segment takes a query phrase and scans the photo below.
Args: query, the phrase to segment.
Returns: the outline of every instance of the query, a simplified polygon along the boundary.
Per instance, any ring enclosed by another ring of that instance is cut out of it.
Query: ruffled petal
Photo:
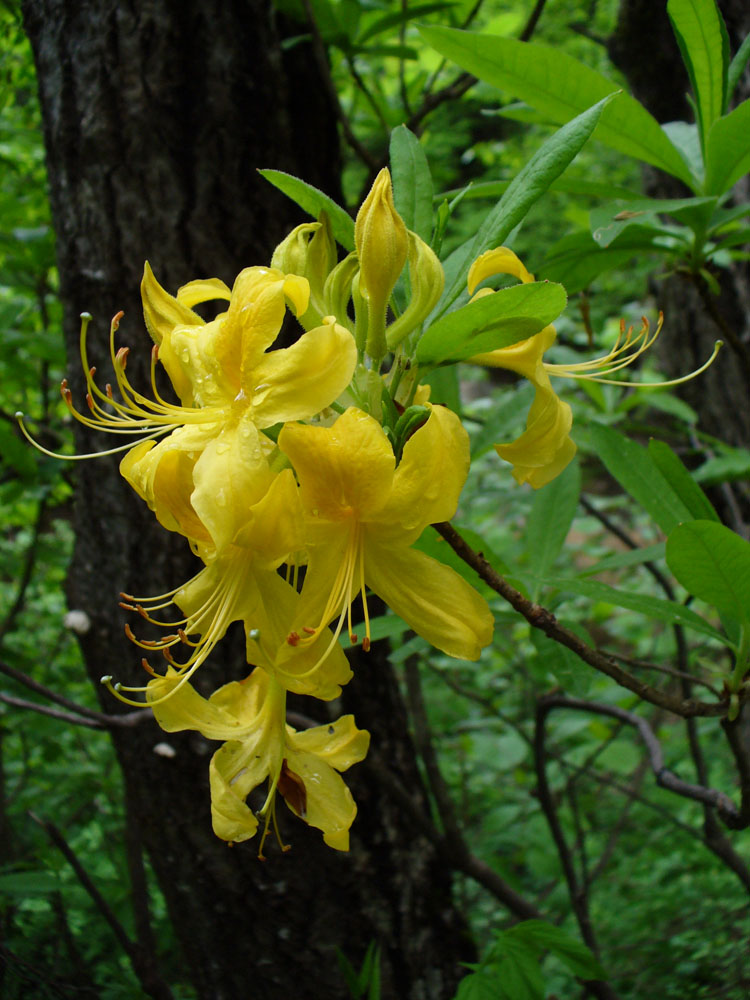
[[[211,543],[210,535],[191,504],[191,495],[194,489],[193,472],[197,458],[218,433],[218,426],[211,424],[181,426],[157,444],[152,441],[143,442],[129,451],[120,463],[120,473],[155,513],[160,523],[169,530],[177,532],[196,542],[204,544]]]
[[[330,427],[287,424],[279,435],[279,446],[289,457],[299,477],[303,507],[312,519],[342,520],[357,516],[363,519],[372,516],[386,503],[391,489],[395,465],[395,459],[388,439],[379,423],[361,410],[350,408]]]
[[[525,267],[515,253],[505,246],[484,252],[471,265],[467,278],[468,293],[472,296],[476,288],[486,278],[499,274],[507,274],[519,278],[523,283],[534,282],[534,277]]]
[[[365,544],[365,578],[368,585],[416,632],[434,646],[452,657],[476,661],[482,648],[491,642],[494,622],[486,601],[455,571],[415,549],[380,546],[377,537],[370,538],[368,533]]]
[[[363,760],[368,752],[370,740],[370,733],[356,727],[353,715],[347,715],[339,718],[336,722],[311,728],[294,734],[290,741],[297,750],[313,754],[339,771],[345,771],[352,765]]]
[[[355,341],[348,330],[332,321],[305,334],[291,347],[266,353],[253,372],[253,386],[245,390],[252,401],[253,416],[259,427],[267,427],[279,422],[306,419],[321,411],[337,398],[348,386],[356,364],[357,356]]]
[[[287,750],[287,761],[289,769],[301,778],[306,790],[306,805],[304,813],[299,812],[287,801],[289,808],[312,826],[322,830],[325,844],[337,850],[344,851],[349,850],[349,830],[358,810],[350,791],[343,780],[334,768],[314,754],[294,749],[290,745]]]
[[[380,538],[398,537],[408,545],[417,538],[428,524],[450,519],[455,513],[459,497],[468,473],[470,459],[468,434],[456,414],[442,406],[431,406],[428,421],[413,434],[404,447],[401,461],[395,473],[391,495],[386,505],[376,515],[381,528]]]
[[[246,523],[248,508],[263,498],[273,479],[259,433],[248,412],[240,412],[231,422],[224,426],[218,435],[205,446],[193,469],[194,490],[191,497],[192,505],[218,550],[226,546]]]
[[[513,371],[526,378],[534,384],[549,382],[542,364],[543,353],[555,342],[556,334],[554,326],[549,325],[532,337],[508,347],[485,353],[476,355],[469,359],[471,363]]]
[[[141,284],[141,293],[145,325],[155,344],[161,345],[164,339],[169,337],[174,329],[179,326],[204,325],[204,320],[189,307],[201,300],[181,301],[168,293],[159,283],[155,277],[147,260],[144,265],[144,272]]]
[[[208,301],[219,300],[229,301],[231,297],[231,291],[224,281],[217,278],[210,279],[197,279],[189,282],[179,288],[176,297],[178,302],[182,305],[189,307]]]
[[[219,704],[206,699],[199,694],[188,681],[177,687],[181,676],[173,668],[168,667],[167,675],[150,681],[146,689],[146,700],[149,704],[167,696],[165,700],[153,705],[152,711],[157,722],[165,732],[176,732],[186,730],[198,731],[208,739],[223,741],[243,736],[245,727],[242,722]]]
[[[538,387],[533,404],[530,409],[525,432],[512,443],[495,445],[495,449],[500,457],[513,464],[513,476],[520,483],[528,482],[534,489],[543,486],[562,472],[576,454],[576,445],[569,436],[572,423],[572,411],[568,404],[560,400],[551,388]]]

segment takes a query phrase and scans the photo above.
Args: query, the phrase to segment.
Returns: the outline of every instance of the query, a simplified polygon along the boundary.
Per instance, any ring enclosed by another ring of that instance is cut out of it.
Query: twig
[[[100,730],[105,728],[100,722],[67,712],[45,706],[0,692],[0,702],[19,708],[36,712],[70,724],[79,725],[89,728]]]
[[[661,665],[615,653],[612,653],[613,658],[633,668],[658,672],[702,686],[711,692],[719,700],[722,696],[720,691],[709,682],[686,672],[665,665]]]
[[[313,52],[325,89],[337,117],[341,125],[345,137],[352,149],[362,161],[374,174],[378,168],[377,160],[359,140],[353,130],[350,122],[340,102],[337,91],[332,81],[325,45],[317,25],[310,0],[302,0],[306,15],[311,29]]]
[[[560,625],[549,610],[528,600],[495,571],[481,553],[476,553],[449,522],[443,522],[432,525],[467,565],[471,566],[486,583],[505,600],[534,627],[542,631],[550,638],[574,652],[585,662],[643,699],[668,710],[681,717],[702,716],[713,717],[726,714],[726,705],[722,703],[708,703],[678,697],[644,683],[621,668],[614,658],[591,647],[570,630]]]
[[[546,0],[537,0],[535,5],[519,37],[520,41],[529,41],[533,34],[546,4]]]
[[[8,664],[0,661],[0,672],[16,681],[32,691],[74,713],[74,717],[64,719],[79,725],[88,725],[92,728],[111,728],[136,725],[150,716],[151,712],[147,709],[121,714],[105,714],[79,704],[61,695]],[[8,695],[1,695],[2,699],[16,705],[59,718],[64,718],[33,702],[26,702]],[[91,720],[83,723],[82,718]]]
[[[636,728],[643,741],[649,756],[650,765],[658,785],[679,795],[712,806],[726,824],[738,828],[735,824],[741,820],[741,814],[734,802],[723,792],[700,785],[696,785],[686,782],[679,778],[665,766],[661,745],[648,722],[637,715],[619,707],[551,693],[539,700],[539,710],[543,718],[555,708],[564,708],[583,711],[612,717],[622,721]],[[750,873],[748,873],[748,885],[750,888]],[[744,825],[750,825],[750,821]]]
[[[173,1000],[173,995],[169,987],[158,976],[154,977],[151,970],[146,967],[136,944],[132,941],[107,902],[92,880],[61,832],[52,822],[44,820],[33,813],[29,812],[31,819],[43,828],[54,845],[59,849],[74,872],[80,883],[110,927],[123,950],[127,956],[136,975],[144,991],[155,1000]]]

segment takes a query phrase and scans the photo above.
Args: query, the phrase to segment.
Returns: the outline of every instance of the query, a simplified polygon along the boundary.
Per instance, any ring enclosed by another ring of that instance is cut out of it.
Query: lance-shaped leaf
[[[482,297],[446,315],[430,326],[420,340],[415,354],[419,364],[436,364],[447,361],[459,361],[513,344],[533,336],[558,317],[565,308],[567,297],[563,286],[547,281],[517,285]]]
[[[390,145],[391,170],[395,205],[406,226],[429,244],[431,238],[433,223],[433,208],[432,204],[433,184],[426,156],[418,138],[404,125],[400,125],[392,131]]]
[[[706,192],[721,194],[728,190],[743,176],[750,171],[750,145],[747,140],[750,133],[750,100],[746,100],[730,113],[714,122],[708,135],[706,157]]]
[[[697,106],[699,127],[704,143],[711,125],[721,116],[725,106],[728,59],[728,40],[725,25],[714,0],[669,0],[667,10],[691,83]]]
[[[434,26],[420,28],[425,40],[442,54],[487,83],[509,92],[546,114],[555,122],[566,122],[607,95],[619,90],[615,83],[557,48],[505,38]],[[691,188],[695,188],[695,181],[683,158],[656,121],[641,104],[629,95],[624,94],[604,110],[595,135],[601,141],[619,151],[653,165],[681,179]]]
[[[575,118],[552,135],[530,159],[513,179],[500,200],[488,214],[476,234],[453,252],[445,263],[446,288],[435,312],[435,317],[442,315],[466,288],[466,278],[470,265],[484,251],[499,246],[526,215],[533,204],[541,197],[572,161],[592,134],[604,107],[612,99],[610,95]]]
[[[683,587],[690,593],[716,608],[720,614],[740,623],[750,623],[750,543],[722,524],[706,520],[695,520],[680,525],[671,532],[666,545],[666,560],[671,571]]]
[[[290,174],[275,169],[259,169],[258,173],[316,219],[320,216],[321,211],[327,211],[335,239],[348,251],[354,250],[354,222],[347,212],[329,197],[317,188]]]

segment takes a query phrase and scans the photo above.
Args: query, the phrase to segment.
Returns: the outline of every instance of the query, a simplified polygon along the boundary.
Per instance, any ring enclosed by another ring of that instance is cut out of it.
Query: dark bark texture
[[[309,53],[301,46],[283,55],[271,6],[262,0],[139,0],[24,0],[24,15],[37,63],[73,395],[85,407],[76,357],[80,311],[91,311],[90,356],[106,383],[108,318],[124,308],[118,343],[131,346],[128,374],[146,389],[150,343],[144,332],[138,291],[144,258],[149,258],[159,280],[170,290],[197,276],[218,276],[230,283],[245,265],[266,263],[277,241],[303,217],[254,173],[258,165],[290,170],[336,196],[340,173],[335,123]],[[451,902],[450,881],[430,844],[363,763],[347,776],[360,807],[349,855],[328,850],[319,834],[287,814],[281,826],[293,850],[260,863],[253,843],[229,848],[211,832],[207,773],[211,744],[194,734],[167,735],[151,723],[114,732],[127,790],[131,835],[139,834],[151,860],[184,951],[185,965],[200,997],[212,1000],[321,1000],[349,996],[338,969],[336,948],[358,965],[371,939],[383,946],[383,998],[435,1000],[452,996],[468,949]],[[82,642],[92,682],[111,672],[125,683],[142,683],[138,650],[123,637],[124,613],[117,608],[119,591],[145,595],[167,591],[196,572],[183,539],[166,534],[119,476],[115,457],[78,466],[75,555],[67,590],[71,606],[87,610],[93,626]],[[375,648],[346,692],[344,708],[373,733],[373,748],[413,802],[428,812],[399,692],[386,659]],[[204,666],[198,686],[207,689],[246,673],[242,635],[235,632],[222,644],[215,664]],[[78,451],[99,451],[111,443],[78,428]],[[153,751],[165,741],[176,751],[173,758]],[[113,713],[120,707],[102,690],[102,704]]]
[[[722,292],[716,298],[685,275],[673,274],[655,284],[653,290],[666,318],[660,341],[663,367],[673,376],[695,369],[709,356],[715,339],[725,339],[725,348],[708,372],[679,388],[679,392],[700,414],[700,429],[738,447],[750,444],[750,404],[747,356],[750,351],[750,279],[745,261],[729,268],[713,271]],[[651,0],[622,0],[617,27],[609,42],[610,56],[626,77],[634,94],[660,122],[693,119],[685,96],[690,86],[667,15],[666,3],[655,3]],[[750,31],[750,7],[745,0],[718,0],[729,34],[732,55]],[[645,172],[646,193],[657,198],[683,197],[689,194],[680,181],[649,167]],[[746,68],[731,105],[735,106],[750,95],[750,71]],[[749,192],[746,177],[732,194],[736,203],[746,202]],[[721,322],[736,334],[741,352],[731,349]],[[750,520],[750,504],[740,498],[744,521]],[[738,528],[736,513],[729,523]]]

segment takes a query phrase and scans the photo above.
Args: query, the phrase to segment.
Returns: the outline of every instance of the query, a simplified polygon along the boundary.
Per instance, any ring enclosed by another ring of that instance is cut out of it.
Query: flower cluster
[[[372,637],[367,593],[374,593],[416,633],[447,655],[474,661],[492,638],[493,618],[485,600],[457,572],[414,547],[426,527],[453,517],[469,468],[469,439],[457,413],[430,402],[415,348],[444,290],[444,270],[432,249],[405,225],[395,208],[389,172],[379,174],[355,221],[352,252],[339,261],[328,218],[299,226],[276,248],[269,266],[246,267],[230,288],[218,279],[192,281],[172,295],[161,286],[146,263],[141,289],[145,322],[153,342],[150,398],[132,386],[126,371],[128,350],[115,344],[119,316],[112,322],[110,348],[117,389],[98,387],[86,351],[87,318],[82,325],[81,358],[87,381],[87,410],[77,411],[65,381],[62,395],[76,418],[88,425],[126,438],[120,472],[166,529],[184,535],[203,568],[177,590],[154,597],[123,595],[123,607],[165,630],[160,640],[142,640],[127,626],[150,679],[139,687],[102,680],[118,698],[130,704],[150,706],[165,731],[194,730],[221,744],[210,762],[210,782],[214,831],[230,843],[252,838],[263,819],[260,853],[271,825],[279,836],[275,810],[277,795],[337,850],[347,850],[356,806],[339,772],[364,758],[370,737],[348,717],[298,733],[286,723],[287,692],[334,700],[352,675],[339,639],[343,632],[368,651]],[[524,432],[515,442],[495,446],[518,480],[539,488],[560,473],[574,455],[571,409],[552,390],[550,375],[607,378],[649,345],[648,325],[634,341],[629,333],[608,357],[565,369],[544,362],[543,355],[556,336],[553,326],[538,329],[524,341],[470,357],[474,363],[504,367],[530,380],[536,392]],[[249,674],[203,698],[190,680],[235,621],[244,623]],[[534,280],[511,250],[502,247],[480,255],[467,274],[470,301],[503,293],[477,287],[487,278],[504,273],[529,284]],[[272,348],[289,309],[305,330],[291,348]],[[178,402],[165,400],[156,387],[156,364],[166,370]],[[251,791],[267,781],[266,801],[256,814],[246,802]],[[220,302],[220,313],[206,322],[194,308],[204,302]],[[149,659],[157,652],[167,661],[160,673]]]

